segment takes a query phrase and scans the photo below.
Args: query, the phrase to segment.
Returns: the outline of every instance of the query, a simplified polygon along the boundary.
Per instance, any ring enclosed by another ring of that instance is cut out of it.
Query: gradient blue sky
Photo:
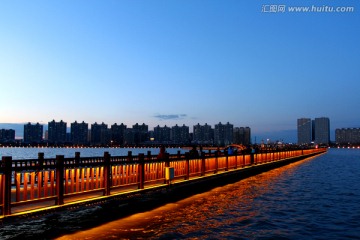
[[[149,127],[182,125],[211,124],[231,122],[235,126],[251,126],[253,137],[264,138],[280,138],[282,133],[291,132],[288,141],[295,141],[296,118],[307,117],[313,118],[325,116],[330,118],[332,130],[341,127],[360,127],[360,12],[360,0],[308,0],[304,1],[288,0],[243,0],[227,1],[197,0],[142,0],[31,1],[1,0],[0,7],[0,123],[46,122],[63,120],[69,123],[76,121],[115,123],[124,123],[130,127],[136,123],[147,123]],[[287,6],[353,6],[356,12],[348,13],[262,13],[262,7],[268,4],[283,4]]]

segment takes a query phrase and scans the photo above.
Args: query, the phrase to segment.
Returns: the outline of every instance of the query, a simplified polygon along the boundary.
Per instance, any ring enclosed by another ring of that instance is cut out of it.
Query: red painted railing
[[[247,167],[305,155],[310,155],[326,151],[326,149],[307,149],[305,150],[277,151],[264,153],[232,155],[204,154],[193,159],[187,154],[168,155],[166,159],[158,160],[150,152],[146,155],[131,156],[131,152],[126,156],[111,156],[106,151],[103,157],[80,158],[80,153],[76,153],[74,158],[66,158],[60,155],[53,159],[44,159],[44,153],[39,153],[38,159],[14,160],[10,157],[2,157],[0,172],[0,209],[2,215],[11,215],[13,209],[23,206],[19,211],[40,208],[44,206],[62,205],[66,203],[94,198],[94,194],[101,196],[107,196],[127,191],[134,190],[165,183],[165,167],[174,167],[175,181],[186,180],[196,177],[220,173],[234,169]],[[81,197],[88,194],[92,196]]]

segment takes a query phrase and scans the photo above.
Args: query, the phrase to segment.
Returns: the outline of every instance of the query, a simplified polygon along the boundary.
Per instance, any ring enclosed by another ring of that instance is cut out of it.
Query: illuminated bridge
[[[131,152],[126,156],[112,156],[106,151],[102,157],[90,157],[82,158],[78,152],[71,158],[64,158],[63,154],[51,159],[45,159],[43,153],[38,153],[38,159],[14,160],[9,156],[3,156],[0,171],[0,209],[1,213],[0,220],[28,217],[53,211],[70,209],[82,206],[88,206],[113,201],[120,203],[125,203],[135,198],[140,198],[161,192],[162,196],[187,192],[191,189],[205,189],[220,183],[228,181],[235,181],[262,172],[326,152],[326,149],[302,149],[304,150],[272,151],[260,153],[241,154],[237,153],[230,155],[216,152],[203,154],[197,157],[192,157],[188,154],[165,155],[164,159],[159,159],[150,152],[146,155],[133,156]]]

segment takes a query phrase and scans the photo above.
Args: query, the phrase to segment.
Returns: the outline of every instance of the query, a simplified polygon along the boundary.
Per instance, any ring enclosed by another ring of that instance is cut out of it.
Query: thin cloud
[[[187,114],[166,114],[168,115],[164,114],[158,114],[154,116],[156,118],[162,120],[176,120],[183,119],[187,117]]]

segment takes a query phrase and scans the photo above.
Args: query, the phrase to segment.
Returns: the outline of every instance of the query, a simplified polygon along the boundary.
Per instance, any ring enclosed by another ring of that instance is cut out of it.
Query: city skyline
[[[315,140],[315,135],[319,136],[320,132],[317,134],[315,134],[315,127],[313,126],[315,122],[324,119],[328,121],[331,119],[325,117],[316,117],[315,120],[311,120],[311,118],[303,118],[297,119],[297,129],[293,131],[289,131],[288,135],[281,134],[273,138],[265,138],[264,136],[260,136],[253,135],[250,140],[253,143],[272,142],[279,141],[289,143],[298,143],[296,144],[309,143]],[[6,124],[0,123],[0,129],[4,129],[15,130],[17,140],[18,139],[23,139],[26,134],[24,131],[27,126],[32,126],[34,127],[40,124],[41,128],[45,127],[43,133],[44,138],[50,124],[61,123],[65,124],[65,129],[66,133],[73,135],[72,131],[71,131],[74,124],[78,124],[85,126],[87,126],[87,130],[91,130],[93,125],[101,125],[105,126],[108,130],[112,130],[113,127],[119,127],[123,126],[128,129],[136,128],[140,126],[139,122],[128,125],[123,123],[116,122],[111,124],[103,122],[88,123],[84,121],[76,121],[68,123],[62,120],[57,121],[53,120],[48,122],[49,123],[30,122],[18,124]],[[141,125],[146,125],[149,131],[155,131],[156,128],[161,127],[166,127],[170,128],[177,127],[189,127],[189,133],[194,133],[196,127],[201,126],[207,126],[211,128],[219,124],[229,124],[236,128],[252,128],[248,126],[235,126],[228,122],[224,123],[220,122],[214,124],[202,123],[198,123],[195,125],[188,125],[176,123],[173,125],[161,125],[159,124],[153,127],[149,128],[149,124],[143,123]],[[331,125],[329,121],[327,128],[329,140],[333,142],[336,140],[336,131],[341,128],[336,128],[332,132],[330,127]],[[309,124],[311,126],[304,126]],[[292,141],[286,141],[290,139]]]
[[[267,13],[262,2],[244,1],[206,1],[170,1],[77,1],[47,2],[8,1],[1,3],[0,18],[0,27],[2,34],[0,41],[0,77],[2,92],[0,96],[0,123],[15,123],[24,124],[28,122],[45,124],[53,119],[70,123],[75,121],[93,123],[123,123],[129,126],[138,122],[145,123],[152,128],[158,125],[162,126],[211,124],[231,122],[234,126],[250,126],[257,143],[266,138],[296,142],[296,119],[325,116],[331,118],[331,140],[334,140],[334,129],[360,127],[360,112],[348,110],[359,108],[359,99],[357,91],[360,87],[359,75],[360,49],[358,45],[360,41],[359,1],[326,1],[320,3],[336,6],[351,6],[355,8],[355,12],[341,13],[318,12],[310,13]],[[286,0],[281,3],[287,6],[306,6],[303,1]]]
[[[149,130],[148,126],[144,123],[140,125],[137,123],[129,127],[121,122],[120,126],[116,123],[110,126],[104,123],[99,124],[95,123],[90,125],[84,122],[79,123],[76,121],[70,124],[70,130],[67,126],[67,122],[61,121],[57,122],[54,120],[47,123],[47,128],[44,133],[44,126],[38,123],[34,124],[28,123],[23,125],[23,139],[17,143],[28,144],[64,144],[87,145],[97,146],[102,145],[155,144],[203,144],[228,145],[233,143],[251,145],[251,129],[248,127],[235,127],[229,122],[225,124],[219,123],[214,125],[214,128],[207,124],[203,125],[198,124],[193,126],[193,134],[190,134],[190,127],[184,124],[181,126],[156,126],[153,130]],[[0,143],[16,143],[15,130],[11,129],[0,129]]]
[[[95,124],[102,125],[102,124],[106,125],[109,130],[113,124],[118,126],[123,125],[129,127],[127,128],[131,128],[136,125],[139,125],[139,122],[128,125],[121,122],[110,123],[102,122],[98,122],[90,123],[83,120],[84,121],[78,121],[68,122],[61,120],[57,120],[53,119],[53,120],[46,123],[33,122],[19,123],[13,124],[15,123],[0,123],[0,129],[14,129],[14,127],[10,127],[16,125],[22,128],[23,128],[28,125],[38,125],[46,127],[45,131],[46,130],[47,130],[49,123],[56,122],[62,122],[67,125],[66,126],[67,133],[69,133],[71,129],[72,124],[80,124],[84,123],[88,125],[88,130],[92,129],[91,128],[91,125]],[[229,122],[220,122],[212,124],[204,123],[198,123],[194,125],[188,125],[176,123],[174,125],[170,125],[164,124],[165,125],[158,124],[155,126],[150,128],[154,129],[157,127],[173,127],[177,126],[181,127],[182,126],[195,127],[200,124],[201,125],[206,125],[212,127],[213,127],[218,124],[229,124]],[[192,128],[190,128],[190,133],[193,133]],[[244,126],[233,126],[236,127],[244,127]],[[148,126],[145,122],[140,124],[144,124]],[[19,130],[17,126],[15,128]],[[245,127],[249,127],[250,126],[246,126]]]

